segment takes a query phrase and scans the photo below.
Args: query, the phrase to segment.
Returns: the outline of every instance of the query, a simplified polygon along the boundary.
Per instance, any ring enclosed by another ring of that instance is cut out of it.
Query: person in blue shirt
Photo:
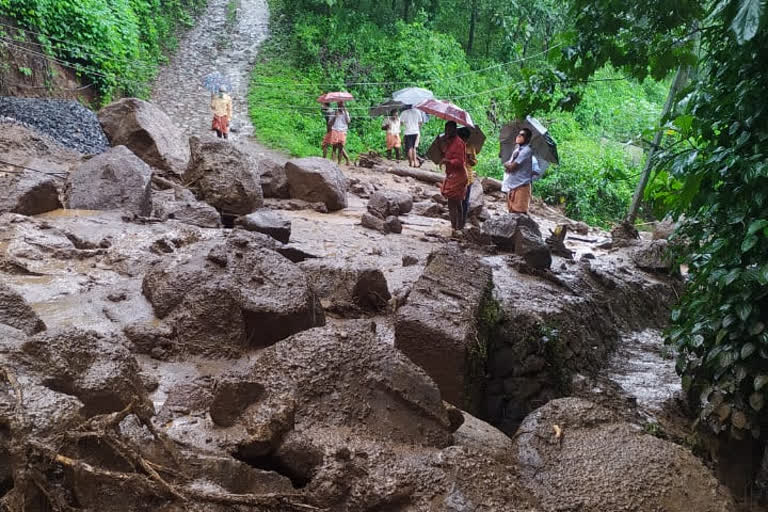
[[[509,213],[528,213],[531,196],[531,183],[536,178],[535,174],[533,153],[529,143],[533,133],[527,128],[522,128],[516,136],[517,147],[508,161],[504,163],[505,176],[503,182],[502,190],[508,192],[507,205]]]

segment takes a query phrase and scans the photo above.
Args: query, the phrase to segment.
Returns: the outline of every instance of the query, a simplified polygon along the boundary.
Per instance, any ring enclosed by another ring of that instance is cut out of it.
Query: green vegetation
[[[104,104],[114,97],[125,95],[145,97],[148,93],[147,82],[154,77],[158,64],[165,62],[165,53],[175,47],[177,29],[192,24],[194,14],[206,4],[204,0],[0,0],[0,16],[29,31],[27,39],[39,45],[39,51],[64,63],[76,70],[85,82],[95,84]]]
[[[699,410],[701,420],[716,432],[728,432],[737,439],[749,435],[765,438],[768,409],[765,403],[768,390],[768,149],[768,102],[763,90],[768,74],[763,63],[768,61],[768,12],[761,0],[722,0],[705,4],[691,0],[676,1],[674,11],[665,0],[640,3],[621,0],[596,8],[591,0],[571,0],[574,28],[569,48],[563,52],[557,71],[577,83],[609,64],[640,80],[650,75],[660,79],[678,67],[696,77],[678,93],[674,106],[662,124],[667,135],[654,162],[656,180],[649,193],[660,209],[668,209],[681,220],[677,241],[681,260],[689,265],[690,273],[686,291],[671,316],[672,322],[666,341],[678,351],[677,368],[682,377],[683,386]],[[555,72],[538,77],[540,94],[530,102],[529,109],[552,104],[552,97],[579,97],[580,90],[566,88]]]
[[[352,118],[347,150],[353,155],[372,150],[383,152],[384,137],[380,127],[382,118],[370,119],[367,110],[400,88],[415,84],[431,89],[437,97],[450,99],[467,110],[488,137],[477,167],[478,174],[498,178],[503,176],[499,153],[498,133],[503,124],[523,113],[518,96],[527,94],[528,78],[541,68],[547,68],[547,49],[557,41],[551,25],[543,22],[559,12],[554,6],[530,6],[531,11],[514,18],[502,3],[474,2],[480,14],[472,48],[469,52],[468,25],[456,24],[456,18],[469,16],[462,4],[437,1],[435,12],[418,3],[371,4],[351,11],[334,4],[272,0],[272,35],[262,50],[262,59],[253,72],[249,101],[252,120],[259,139],[296,156],[321,155],[320,142],[326,129],[316,97],[330,90],[349,90],[357,100],[348,104]],[[648,79],[641,83],[623,78],[609,67],[600,71],[573,112],[554,112],[549,109],[530,110],[548,125],[559,144],[562,165],[551,167],[533,191],[549,203],[559,205],[572,217],[603,226],[621,218],[630,199],[643,161],[642,148],[627,146],[657,122],[667,85]],[[424,153],[434,137],[442,131],[442,121],[434,118],[424,126],[420,148]],[[509,39],[520,28],[527,38],[524,45]],[[408,22],[402,19],[407,6]]]

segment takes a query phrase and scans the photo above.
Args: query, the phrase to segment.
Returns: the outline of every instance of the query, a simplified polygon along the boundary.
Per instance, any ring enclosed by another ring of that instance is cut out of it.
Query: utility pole
[[[640,204],[644,195],[644,192],[649,180],[655,154],[659,150],[663,135],[664,130],[661,126],[660,129],[656,132],[648,153],[647,159],[639,182],[634,193],[630,207],[624,222],[627,226],[633,226],[637,216]],[[690,68],[687,66],[679,66],[674,79],[670,87],[668,95],[661,115],[661,119],[665,119],[671,110],[674,104],[674,100],[678,92],[687,83]]]

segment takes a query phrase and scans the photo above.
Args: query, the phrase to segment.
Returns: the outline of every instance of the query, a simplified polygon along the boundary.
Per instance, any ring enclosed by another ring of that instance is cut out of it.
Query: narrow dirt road
[[[202,77],[216,70],[229,78],[233,86],[234,112],[231,138],[250,153],[267,155],[277,161],[283,162],[287,156],[270,150],[259,144],[253,137],[253,129],[248,115],[247,94],[250,73],[260,45],[268,36],[269,11],[266,0],[209,0],[206,12],[199,17],[194,28],[183,37],[176,52],[168,65],[163,68],[153,86],[151,101],[160,106],[180,128],[190,135],[200,135],[210,133],[211,116],[210,107],[210,94],[202,85]]]

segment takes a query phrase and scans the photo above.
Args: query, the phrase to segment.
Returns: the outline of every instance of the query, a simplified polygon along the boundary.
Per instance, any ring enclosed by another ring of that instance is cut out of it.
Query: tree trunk
[[[404,0],[403,3],[403,19],[407,22],[409,18],[409,13],[412,1],[413,0]]]
[[[472,4],[471,9],[469,27],[469,32],[467,48],[467,54],[471,54],[473,49],[474,44],[476,24],[478,9],[478,0],[472,0]]]
[[[646,187],[653,167],[653,159],[661,143],[664,131],[662,126],[655,134],[651,147],[650,147],[645,165],[633,196],[629,210],[625,219],[625,223],[631,225],[635,222],[644,193]],[[687,81],[690,67],[682,66],[677,69],[675,78],[672,83],[661,115],[661,120],[666,117],[674,104],[674,98]]]

